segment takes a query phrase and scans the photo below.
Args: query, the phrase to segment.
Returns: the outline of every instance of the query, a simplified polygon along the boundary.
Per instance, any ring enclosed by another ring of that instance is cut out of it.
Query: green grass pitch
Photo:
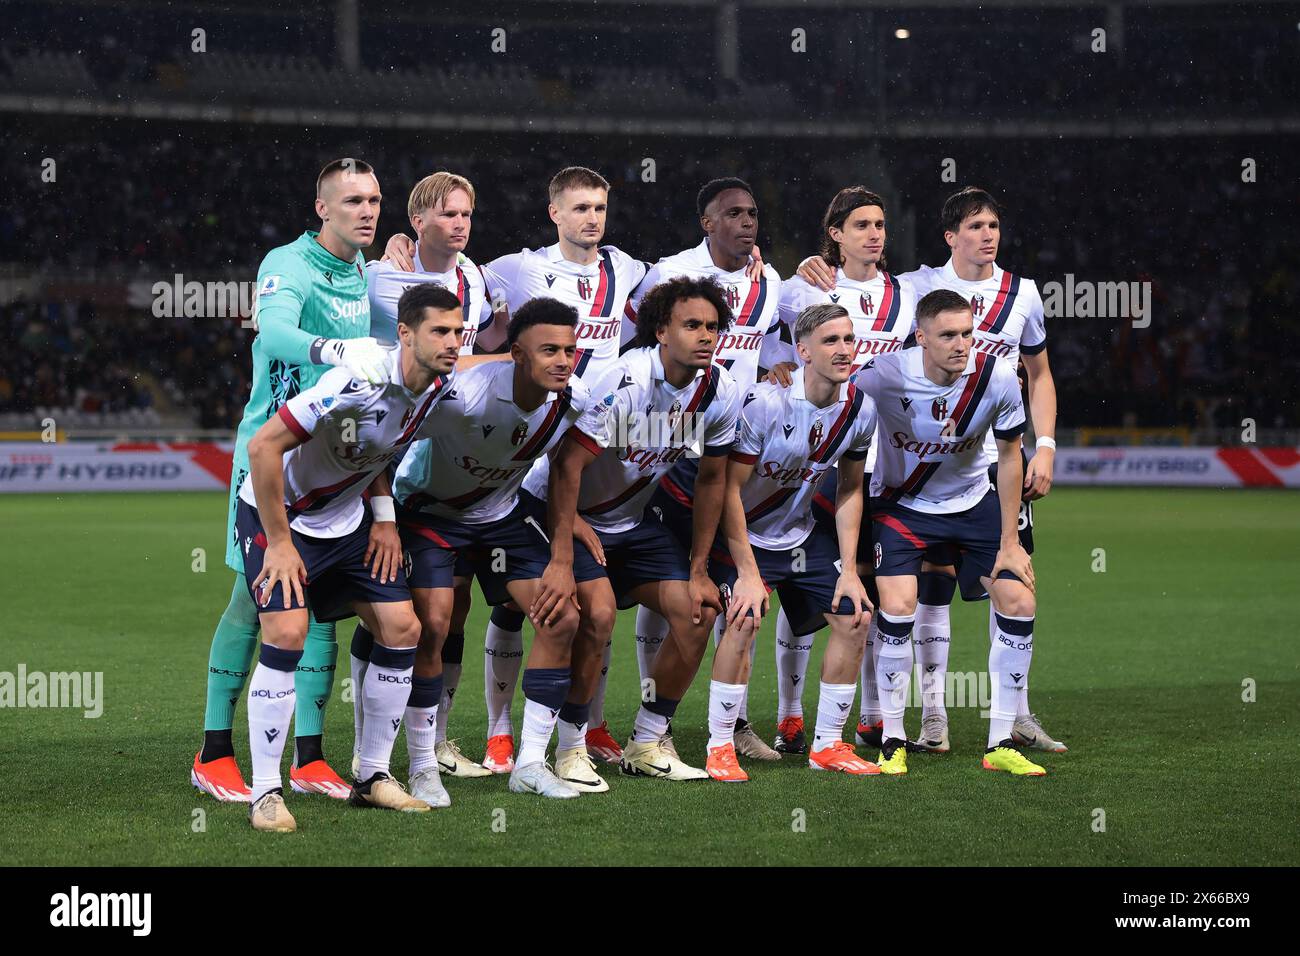
[[[67,709],[0,709],[0,744],[8,783],[0,819],[0,857],[11,864],[116,865],[349,864],[827,864],[1236,865],[1300,863],[1296,837],[1300,684],[1294,610],[1300,539],[1300,495],[1290,492],[1059,489],[1037,508],[1039,606],[1031,700],[1050,732],[1070,745],[1069,754],[1042,756],[1047,778],[1014,779],[979,769],[985,731],[977,706],[951,710],[953,752],[912,756],[906,779],[816,774],[791,757],[776,766],[748,763],[752,781],[742,786],[622,778],[610,767],[611,792],[560,803],[507,793],[505,777],[449,782],[453,808],[422,816],[360,811],[323,797],[290,796],[301,830],[290,836],[253,834],[243,806],[219,804],[191,789],[187,771],[200,738],[209,639],[232,582],[222,562],[224,494],[7,496],[0,500],[0,573],[8,599],[0,671],[103,671],[104,711],[97,720]],[[450,728],[470,754],[481,755],[484,729],[481,639],[487,609],[477,604],[467,628],[466,666]],[[617,737],[626,737],[638,698],[632,613],[625,613],[616,632],[607,716]],[[950,666],[954,671],[983,671],[987,653],[986,609],[958,604]],[[775,732],[775,670],[771,619],[765,623],[752,684],[750,715],[764,737]],[[709,655],[675,722],[679,750],[702,763]],[[336,769],[345,770],[353,734],[350,709],[335,687],[325,745]],[[236,718],[236,745],[248,774],[243,702]],[[818,647],[804,704],[810,722],[815,708]],[[341,626],[340,680],[346,673],[348,623]],[[195,548],[206,551],[206,572],[193,571]],[[404,775],[405,745],[399,739],[394,768]],[[1254,702],[1243,701],[1245,680],[1255,682]],[[1104,548],[1105,573],[1092,569]]]

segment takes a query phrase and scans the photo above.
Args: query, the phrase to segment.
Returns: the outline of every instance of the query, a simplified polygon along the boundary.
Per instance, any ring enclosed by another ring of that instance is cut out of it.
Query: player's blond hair
[[[408,199],[408,217],[412,218],[426,210],[431,210],[444,203],[449,194],[458,189],[464,190],[468,195],[472,209],[475,203],[475,190],[469,180],[462,176],[444,171],[439,171],[424,178],[415,185]]]

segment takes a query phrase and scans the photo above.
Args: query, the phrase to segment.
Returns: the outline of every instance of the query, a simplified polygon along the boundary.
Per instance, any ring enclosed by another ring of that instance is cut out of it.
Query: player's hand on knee
[[[791,362],[780,362],[771,368],[766,378],[767,383],[778,385],[784,388],[789,387],[793,380],[793,372],[798,369],[798,364]]]
[[[371,569],[371,578],[392,583],[396,580],[396,573],[403,559],[401,543],[396,522],[372,522],[367,547],[363,560]]]
[[[760,579],[742,576],[736,582],[726,609],[726,619],[728,626],[733,626],[751,612],[754,618],[754,628],[758,628],[769,607],[769,598],[766,588]]]
[[[806,281],[818,287],[823,291],[832,291],[836,285],[836,271],[820,256],[810,256],[800,263],[797,270],[797,274]]]
[[[306,566],[290,540],[269,546],[266,551],[261,572],[252,584],[255,591],[260,589],[260,607],[268,607],[270,597],[278,583],[281,587],[284,599],[284,609],[289,609],[291,595],[298,606],[306,606],[303,589],[307,582]]]
[[[571,601],[574,607],[580,610],[581,606],[577,600],[576,585],[571,565],[562,565],[552,561],[547,566],[541,578],[538,592],[529,610],[529,617],[535,627],[540,623],[552,627],[560,617],[565,603]]]
[[[714,611],[715,615],[723,611],[720,593],[716,585],[705,573],[693,573],[688,583],[688,590],[691,606],[691,619],[693,624],[700,624],[704,618],[704,608],[709,607]]]
[[[600,539],[596,532],[581,516],[576,516],[574,524],[574,538],[585,546],[597,562],[602,567],[606,566],[606,559]]]
[[[980,578],[986,589],[991,593],[992,582],[997,580],[1001,571],[1006,570],[1012,572],[1032,593],[1035,589],[1035,581],[1031,558],[1019,543],[1003,546],[999,551],[993,568],[988,578]]]
[[[388,261],[401,271],[414,272],[415,243],[405,234],[398,233],[390,238],[385,248],[381,261]]]
[[[854,610],[851,625],[855,629],[869,621],[874,608],[867,594],[865,587],[857,574],[846,570],[838,578],[831,606],[838,611],[842,598],[848,598],[853,602]]]

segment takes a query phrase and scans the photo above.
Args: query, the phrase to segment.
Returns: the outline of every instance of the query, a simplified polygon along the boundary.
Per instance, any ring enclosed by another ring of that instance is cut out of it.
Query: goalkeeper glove
[[[346,368],[354,378],[376,386],[388,380],[388,355],[372,337],[349,339],[318,339],[312,346],[312,360],[314,364],[323,364]]]

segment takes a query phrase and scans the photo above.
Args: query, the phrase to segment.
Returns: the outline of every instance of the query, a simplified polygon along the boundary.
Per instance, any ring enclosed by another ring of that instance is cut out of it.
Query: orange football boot
[[[293,791],[302,794],[322,794],[338,799],[348,799],[352,787],[335,773],[323,759],[318,759],[301,767],[293,766],[290,770],[290,783]]]
[[[248,803],[251,798],[251,791],[245,782],[233,756],[228,756],[205,762],[200,761],[201,752],[195,755],[191,776],[191,782],[195,788],[212,796],[221,802],[235,802]]]
[[[734,745],[729,743],[722,746],[709,748],[705,769],[709,776],[716,780],[724,782],[747,782],[749,778],[745,771],[739,765]]]
[[[875,775],[881,772],[877,765],[858,756],[847,742],[841,740],[824,749],[810,752],[808,761],[810,768],[817,770],[838,771],[856,775]]]

